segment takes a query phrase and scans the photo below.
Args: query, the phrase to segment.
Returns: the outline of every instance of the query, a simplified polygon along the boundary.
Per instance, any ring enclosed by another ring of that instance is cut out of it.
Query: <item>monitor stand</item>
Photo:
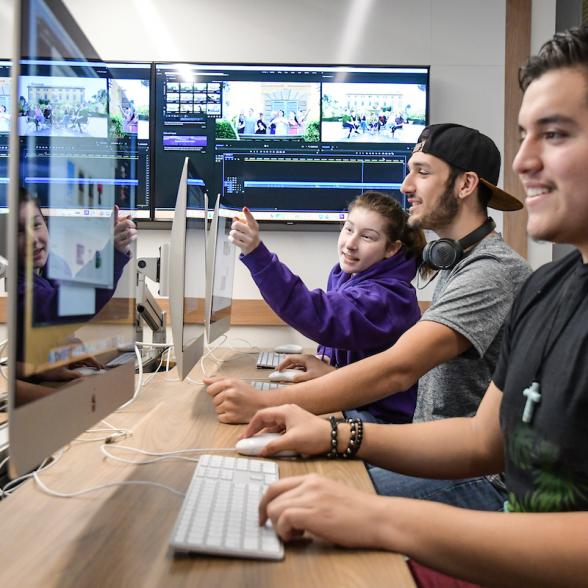
[[[137,260],[137,275],[135,337],[137,342],[143,342],[144,332],[144,325],[148,326],[152,332],[152,342],[159,345],[166,343],[167,314],[159,305],[146,284],[146,277],[159,284],[159,294],[167,294],[167,280],[166,271],[169,252],[169,245],[160,246],[160,256],[150,258],[141,258]],[[157,370],[161,360],[161,356],[165,348],[161,347],[147,347],[141,347],[143,372],[149,373]],[[166,369],[167,362],[161,365],[159,372]]]

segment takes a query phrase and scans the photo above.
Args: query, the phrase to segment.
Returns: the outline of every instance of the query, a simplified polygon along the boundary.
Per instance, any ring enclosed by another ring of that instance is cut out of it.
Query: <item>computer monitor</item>
[[[71,101],[70,115],[81,94],[91,87],[106,92],[106,84],[92,64],[82,65],[86,56],[95,57],[95,52],[60,0],[20,0],[17,7],[17,53],[13,62],[13,83],[12,104],[18,107],[18,124],[13,125],[10,142],[9,311],[9,394],[10,472],[14,476],[30,471],[44,459],[132,397],[134,386],[134,361],[90,377],[79,377],[78,365],[103,365],[121,347],[133,343],[135,299],[117,297],[118,288],[130,290],[135,278],[134,261],[115,238],[115,187],[119,174],[117,152],[118,144],[103,137],[102,157],[81,159],[76,149],[66,149],[65,137],[52,135],[51,129],[42,129],[48,118],[40,107],[44,100],[39,92],[31,102],[33,80],[42,76],[47,88],[56,89],[52,81],[56,79]],[[99,199],[96,189],[92,198],[88,184],[81,182],[75,184],[80,193],[71,199],[70,184],[63,181],[65,171],[72,178],[102,178],[105,189]],[[101,129],[107,124],[103,117],[95,117]],[[64,149],[60,156],[52,149],[57,143]],[[94,127],[88,122],[88,134],[94,133]],[[70,65],[66,58],[74,58],[76,65]],[[30,181],[42,177],[44,182]]]
[[[8,262],[7,260],[8,256],[7,250],[8,240],[8,209],[3,209],[5,210],[0,209],[0,279],[5,278],[7,272]]]
[[[210,225],[208,241],[210,253],[207,266],[205,317],[205,322],[207,341],[211,343],[230,329],[232,301],[235,261],[235,247],[229,238],[234,211],[219,206],[220,199],[218,197]]]
[[[6,212],[8,208],[8,162],[10,127],[11,119],[13,110],[11,104],[11,79],[10,62],[7,60],[0,60],[0,212]]]
[[[429,66],[363,66],[217,63],[187,64],[155,63],[155,219],[169,218],[173,212],[175,189],[169,179],[181,169],[184,157],[189,156],[211,194],[220,193],[222,205],[236,211],[247,205],[261,222],[292,224],[310,222],[324,226],[338,224],[343,218],[349,202],[360,192],[373,188],[388,193],[408,205],[399,188],[406,173],[406,165],[418,137],[429,118]]]
[[[149,173],[150,125],[149,121],[151,64],[91,61],[84,59],[62,59],[33,58],[21,60],[19,94],[17,103],[19,130],[23,152],[27,168],[25,183],[29,192],[34,193],[43,208],[55,208],[55,203],[48,202],[50,184],[61,188],[62,208],[82,208],[94,206],[113,199],[120,209],[136,218],[150,218],[150,182]],[[110,178],[109,171],[114,163],[115,175]]]
[[[205,336],[204,327],[205,286],[206,264],[206,197],[188,158],[186,158],[181,172],[171,233],[169,273],[170,292],[169,299],[174,347],[178,374],[181,380],[185,378],[202,356]],[[192,212],[200,218],[188,215],[188,201],[193,207]]]

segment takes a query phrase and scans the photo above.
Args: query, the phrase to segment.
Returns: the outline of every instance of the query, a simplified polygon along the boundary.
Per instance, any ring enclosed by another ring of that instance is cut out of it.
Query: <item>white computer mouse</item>
[[[107,370],[100,369],[96,369],[91,367],[88,367],[84,366],[86,367],[81,367],[77,368],[74,370],[82,376],[89,376],[98,375],[103,373]]]
[[[277,382],[281,381],[292,382],[294,381],[294,377],[302,373],[300,370],[292,369],[287,369],[280,371],[275,371],[269,374],[268,379],[271,381]]]
[[[240,454],[250,456],[258,456],[261,450],[269,443],[282,435],[279,433],[261,433],[263,434],[258,434],[251,437],[241,439],[236,443],[235,448]],[[272,457],[292,457],[297,455],[297,453],[292,451],[283,451],[271,456]]]
[[[283,344],[275,347],[274,351],[277,353],[290,354],[298,354],[302,353],[303,349],[300,345],[294,344]]]

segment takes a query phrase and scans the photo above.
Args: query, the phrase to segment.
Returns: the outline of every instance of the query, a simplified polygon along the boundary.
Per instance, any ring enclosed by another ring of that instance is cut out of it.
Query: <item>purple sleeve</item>
[[[250,271],[264,299],[279,317],[302,334],[322,345],[349,350],[371,349],[388,345],[397,338],[419,318],[415,292],[409,282],[402,280],[384,285],[376,279],[362,281],[356,286],[347,283],[344,288],[332,289],[333,281],[331,272],[328,292],[319,289],[309,290],[298,276],[294,275],[284,264],[261,243],[255,251],[240,258]]]
[[[124,269],[130,258],[127,255],[120,252],[116,249],[114,249],[113,287],[112,289],[108,288],[97,288],[96,292],[95,313],[97,313],[109,302],[113,295]]]

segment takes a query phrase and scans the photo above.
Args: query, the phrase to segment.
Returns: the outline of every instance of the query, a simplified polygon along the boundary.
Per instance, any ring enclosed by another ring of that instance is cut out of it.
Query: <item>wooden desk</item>
[[[287,545],[285,558],[281,563],[198,556],[174,556],[167,544],[182,500],[167,491],[151,486],[119,486],[76,498],[63,499],[47,496],[31,481],[0,503],[0,585],[4,587],[131,587],[182,586],[274,588],[295,586],[340,588],[370,586],[415,587],[402,556],[385,552],[347,550],[316,541]],[[107,419],[115,426],[133,427],[134,434],[122,444],[160,451],[196,447],[232,447],[243,427],[219,424],[206,392],[201,385],[166,381],[176,373],[158,375],[133,404]],[[151,465],[134,466],[103,459],[97,443],[73,444],[54,467],[40,476],[52,490],[67,492],[124,480],[147,480],[163,483],[183,491],[188,485],[196,464],[174,460]],[[369,478],[361,462],[318,460],[280,460],[280,476],[316,472],[373,492]],[[221,373],[255,377],[254,354],[242,354],[223,363]],[[191,379],[201,377],[194,369]]]

